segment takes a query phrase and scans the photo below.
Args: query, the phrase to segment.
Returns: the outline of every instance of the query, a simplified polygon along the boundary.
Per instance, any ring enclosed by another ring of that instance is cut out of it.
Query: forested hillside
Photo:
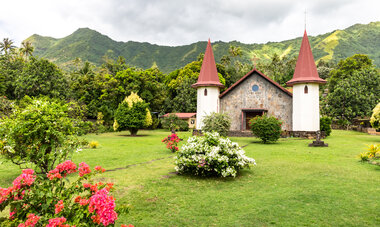
[[[64,68],[71,68],[74,58],[80,58],[84,61],[88,61],[97,65],[103,64],[104,57],[115,58],[119,56],[123,56],[129,65],[146,69],[156,65],[164,72],[167,73],[182,67],[195,60],[199,54],[204,52],[206,45],[206,41],[199,42],[188,45],[172,47],[168,46],[161,46],[148,43],[143,43],[131,41],[125,42],[116,42],[108,37],[88,28],[80,28],[72,34],[66,37],[59,39],[37,35],[33,35],[27,39],[35,48],[34,55],[49,59]],[[322,35],[314,36],[308,36],[313,49],[315,60],[323,59],[328,61],[332,60],[336,62],[358,53],[367,55],[374,60],[375,65],[380,66],[380,22],[374,22],[365,25],[357,24],[343,30],[336,30]],[[229,42],[218,41],[213,43],[214,54],[217,62],[219,62],[223,55],[227,54],[230,46],[240,47],[242,51],[241,63],[249,63],[254,55],[262,60],[270,60],[274,54],[291,57],[296,56],[299,50],[302,33],[300,37],[290,40],[279,42],[269,42],[265,44],[245,44],[237,41]]]

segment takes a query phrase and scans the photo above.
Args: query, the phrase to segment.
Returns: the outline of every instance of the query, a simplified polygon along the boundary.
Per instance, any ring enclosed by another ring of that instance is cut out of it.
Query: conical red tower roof
[[[289,86],[293,86],[294,84],[305,83],[318,83],[322,84],[327,82],[326,81],[320,78],[317,71],[310,45],[307,35],[306,30],[305,30],[301,45],[301,46],[294,74],[292,79],[286,83]]]
[[[203,61],[198,79],[197,83],[196,83],[191,86],[195,88],[198,87],[210,86],[225,87],[220,83],[217,70],[213,53],[210,40],[209,38],[208,42]]]

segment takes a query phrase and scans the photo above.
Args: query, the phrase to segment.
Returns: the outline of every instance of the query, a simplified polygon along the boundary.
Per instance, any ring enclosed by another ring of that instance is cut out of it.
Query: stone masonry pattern
[[[238,131],[242,130],[241,124],[243,123],[243,130],[245,130],[244,118],[242,122],[242,109],[266,109],[268,115],[276,117],[283,121],[282,130],[291,131],[292,129],[292,97],[255,72],[254,72],[249,76],[236,87],[230,91],[220,99],[220,112],[228,114],[231,119],[231,131]],[[256,91],[252,90],[252,85],[256,85],[260,88]]]

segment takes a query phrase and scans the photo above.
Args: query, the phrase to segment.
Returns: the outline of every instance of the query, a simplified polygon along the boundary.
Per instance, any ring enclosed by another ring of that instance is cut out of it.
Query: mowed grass
[[[174,174],[173,155],[160,141],[170,133],[160,130],[154,131],[139,131],[139,137],[130,137],[128,132],[87,135],[87,141],[98,141],[100,145],[97,149],[86,149],[73,155],[73,160],[77,163],[84,161],[91,166],[100,165],[108,170],[98,178],[105,182],[114,182],[116,189],[114,193],[118,204],[129,204],[131,208],[128,214],[120,216],[117,225],[124,223],[139,226],[380,226],[380,167],[358,162],[357,155],[365,150],[367,144],[380,144],[380,137],[349,131],[333,131],[332,135],[324,141],[330,144],[327,148],[311,148],[306,145],[312,141],[298,138],[281,139],[275,144],[261,144],[257,138],[230,138],[244,147],[247,156],[255,158],[258,165],[243,171],[238,177],[225,179],[184,176]],[[5,162],[0,169],[0,187],[7,187],[20,172],[19,168]],[[180,138],[184,138],[183,144],[191,133],[179,133]]]

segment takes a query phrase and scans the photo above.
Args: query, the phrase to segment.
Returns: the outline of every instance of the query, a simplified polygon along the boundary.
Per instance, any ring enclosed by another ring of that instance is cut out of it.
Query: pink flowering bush
[[[127,207],[120,207],[116,210],[115,198],[110,195],[113,188],[113,183],[105,183],[99,182],[95,183],[90,179],[94,175],[104,172],[104,168],[97,166],[93,170],[84,162],[80,163],[78,168],[72,161],[68,160],[58,165],[52,170],[45,175],[36,175],[33,169],[26,169],[22,171],[22,174],[15,179],[10,187],[6,188],[0,188],[0,212],[9,207],[10,211],[9,218],[1,223],[0,219],[0,226],[47,226],[51,227],[56,226],[113,226],[118,216],[117,211],[122,212],[128,212]],[[66,177],[73,174],[78,173],[78,178],[70,182]]]
[[[165,143],[167,148],[174,153],[175,152],[179,150],[178,146],[177,146],[180,141],[180,138],[176,135],[178,134],[173,133],[167,137],[166,137],[161,141],[164,143]]]

